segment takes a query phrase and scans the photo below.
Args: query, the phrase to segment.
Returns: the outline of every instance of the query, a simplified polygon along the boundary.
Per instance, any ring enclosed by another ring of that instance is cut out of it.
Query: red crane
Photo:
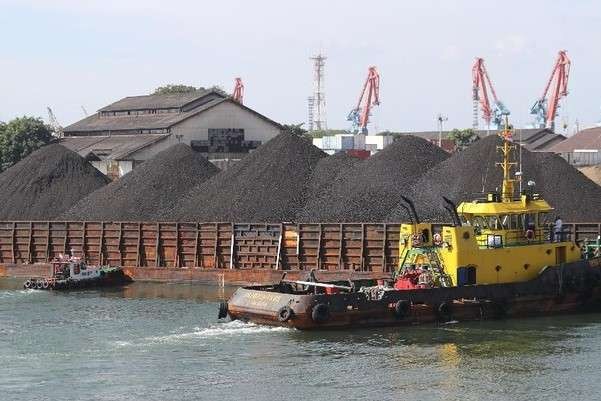
[[[363,87],[356,107],[350,111],[347,117],[347,120],[352,122],[354,132],[367,133],[367,126],[369,119],[371,108],[380,104],[379,99],[380,76],[375,66],[371,66],[368,70],[368,75]]]
[[[240,77],[237,78],[235,78],[235,83],[233,91],[232,98],[235,101],[241,103],[239,104],[243,104],[244,89],[244,85]]]
[[[568,84],[571,62],[567,55],[566,50],[560,50],[556,60],[550,77],[546,85],[542,95],[531,108],[530,113],[536,115],[537,125],[541,128],[547,128],[554,129],[554,122],[559,106],[560,99],[568,95]],[[551,95],[549,99],[547,97],[552,86]]]
[[[482,111],[482,117],[488,126],[492,123],[498,127],[503,124],[503,116],[509,114],[509,110],[504,105],[497,97],[495,90],[490,79],[482,58],[476,58],[475,62],[472,68],[473,96],[473,128],[478,129],[478,102]],[[494,106],[491,108],[489,96],[489,91],[493,98]]]

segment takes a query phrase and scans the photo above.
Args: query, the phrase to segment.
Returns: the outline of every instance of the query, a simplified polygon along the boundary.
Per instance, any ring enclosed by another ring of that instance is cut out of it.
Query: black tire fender
[[[26,289],[30,289],[32,286],[32,282],[29,280],[27,280],[24,284],[24,288]]]
[[[312,309],[311,318],[317,323],[322,323],[328,320],[330,316],[330,313],[328,305],[323,303],[317,303]]]
[[[293,318],[294,314],[294,312],[290,306],[287,305],[280,308],[277,313],[278,319],[281,322],[286,322],[292,318]]]
[[[394,311],[397,318],[401,319],[406,317],[410,314],[411,310],[411,302],[408,300],[400,300],[395,303],[394,307]]]
[[[439,319],[446,322],[446,321],[450,321],[452,318],[452,302],[450,301],[444,301],[446,302],[441,302],[436,309]]]
[[[221,301],[219,305],[218,318],[219,319],[226,318],[228,315],[228,303],[225,301]]]

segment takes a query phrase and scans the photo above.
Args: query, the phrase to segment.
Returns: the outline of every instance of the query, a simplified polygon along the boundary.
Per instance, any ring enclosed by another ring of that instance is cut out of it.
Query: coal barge
[[[400,263],[392,280],[350,280],[346,282],[318,282],[312,272],[306,280],[287,280],[285,274],[276,285],[241,287],[228,300],[220,305],[219,318],[229,317],[259,324],[282,326],[300,329],[339,328],[396,325],[491,319],[508,317],[531,316],[601,309],[601,258],[589,254],[560,229],[561,223],[553,225],[548,218],[554,209],[535,192],[532,184],[517,197],[513,196],[516,179],[510,174],[516,163],[511,161],[511,130],[506,127],[502,134],[504,145],[499,147],[502,154],[503,183],[501,192],[488,194],[485,199],[461,203],[457,208],[450,199],[443,198],[453,224],[440,227],[427,223],[422,223],[411,200],[404,197],[406,209],[412,217],[411,224],[401,224],[399,245]]]
[[[53,290],[63,290],[112,286],[116,286],[126,284],[133,280],[125,273],[121,267],[101,266],[90,266],[77,257],[63,255],[52,261],[52,275],[49,277],[31,277],[22,285],[26,289]]]

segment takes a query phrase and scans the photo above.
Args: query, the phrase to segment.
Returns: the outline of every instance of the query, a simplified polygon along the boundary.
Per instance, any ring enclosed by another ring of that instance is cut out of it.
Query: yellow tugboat
[[[502,135],[503,143],[499,148],[502,158],[503,181],[501,191],[489,194],[483,199],[462,203],[457,207],[448,199],[443,197],[452,224],[442,226],[421,222],[412,201],[404,197],[405,207],[412,219],[412,223],[402,224],[399,248],[400,264],[392,280],[335,282],[316,282],[314,273],[305,281],[282,280],[276,285],[239,288],[227,303],[220,305],[219,318],[228,317],[262,324],[279,325],[303,329],[411,324],[549,314],[599,308],[601,304],[601,266],[599,258],[585,259],[581,249],[563,229],[560,218],[552,219],[553,208],[535,192],[533,182],[516,197],[512,172],[516,164],[510,160],[515,146],[511,142],[511,130],[507,123]]]

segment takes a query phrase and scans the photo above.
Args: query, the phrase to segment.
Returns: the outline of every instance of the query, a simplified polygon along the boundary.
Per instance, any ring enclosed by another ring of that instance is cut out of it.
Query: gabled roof
[[[166,129],[190,117],[228,100],[225,98],[218,98],[186,112],[133,115],[115,116],[101,116],[98,114],[92,115],[69,126],[64,129],[64,133],[75,132],[93,132],[143,130],[158,129]]]
[[[549,150],[557,153],[568,152],[572,152],[579,149],[594,150],[601,150],[601,127],[594,127],[592,128],[585,129],[578,132],[564,141],[552,146]]]
[[[86,133],[86,135],[92,134],[96,132],[100,133],[111,132],[117,134],[121,131],[160,130],[167,129],[187,119],[210,109],[222,103],[228,102],[234,104],[239,107],[272,124],[280,129],[283,127],[280,124],[253,110],[235,101],[228,97],[224,98],[219,97],[194,107],[187,111],[151,114],[113,116],[101,116],[97,113],[64,128],[64,132],[68,136],[71,134]]]
[[[69,149],[77,153],[81,156],[85,158],[97,160],[124,160],[134,153],[167,138],[171,134],[137,134],[133,135],[95,136],[75,136],[62,138],[59,143]]]
[[[100,112],[107,111],[120,111],[135,110],[158,109],[181,108],[190,103],[210,94],[214,94],[222,98],[225,97],[220,92],[210,90],[201,89],[193,92],[169,94],[134,96],[126,97],[99,110]]]

